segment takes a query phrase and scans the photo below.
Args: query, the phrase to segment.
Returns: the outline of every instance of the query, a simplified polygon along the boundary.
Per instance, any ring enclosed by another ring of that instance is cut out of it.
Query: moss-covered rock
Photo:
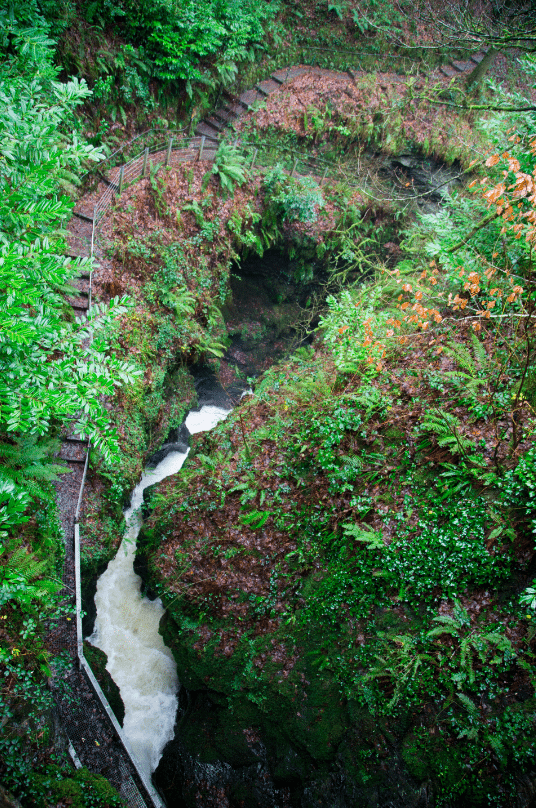
[[[88,642],[84,640],[84,655],[94,674],[106,698],[118,721],[122,725],[124,718],[125,710],[123,701],[121,697],[119,688],[114,681],[109,673],[106,669],[108,658],[105,652]]]
[[[35,789],[42,793],[42,805],[68,805],[74,808],[118,808],[124,803],[118,793],[104,777],[93,773],[84,767],[78,770],[68,777],[58,767],[50,766],[45,774],[34,774]]]

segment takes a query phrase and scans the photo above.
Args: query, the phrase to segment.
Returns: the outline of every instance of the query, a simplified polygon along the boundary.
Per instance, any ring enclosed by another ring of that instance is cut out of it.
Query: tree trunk
[[[498,48],[490,47],[479,64],[478,63],[468,77],[466,83],[466,88],[468,92],[475,90],[477,90],[485,74],[499,52]]]

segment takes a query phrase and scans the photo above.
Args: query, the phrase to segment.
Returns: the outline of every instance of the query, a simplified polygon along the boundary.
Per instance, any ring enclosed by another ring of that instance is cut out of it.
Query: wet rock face
[[[222,721],[223,712],[213,699],[218,699],[218,694],[199,691],[188,692],[182,687],[179,696],[179,708],[174,740],[167,745],[153,779],[169,808],[238,808],[243,805],[258,808],[276,808],[290,803],[281,800],[283,796],[275,786],[269,770],[265,746],[258,740],[254,730],[240,727],[238,723]]]
[[[168,435],[166,441],[159,450],[154,453],[147,459],[146,466],[149,468],[154,468],[166,457],[172,452],[178,452],[183,453],[187,451],[190,440],[190,434],[184,422],[178,427],[171,430]]]
[[[380,175],[394,180],[398,186],[399,194],[409,200],[413,198],[420,212],[425,213],[437,213],[443,201],[460,182],[459,178],[461,171],[459,164],[448,166],[442,162],[413,153],[406,153],[393,158],[387,158],[380,170]]]
[[[353,753],[360,742],[359,733],[354,726],[348,733],[329,762],[315,759],[303,748],[298,748],[286,738],[284,727],[259,723],[245,726],[241,714],[229,710],[225,699],[221,694],[210,691],[187,691],[183,687],[174,740],[167,745],[153,778],[169,808],[309,808],[376,808],[384,806],[395,808],[425,808],[433,803],[429,784],[416,781],[409,775],[397,753],[377,762],[372,775],[364,777],[356,764]],[[258,711],[256,716],[262,722],[262,715]],[[251,716],[255,710],[249,705]]]
[[[371,716],[366,710],[347,704],[344,711],[350,721],[338,743],[328,743],[329,749],[317,747],[314,756],[307,728],[298,737],[293,727],[293,717],[289,714],[286,721],[277,720],[267,704],[262,711],[246,698],[239,701],[232,697],[232,709],[225,694],[207,689],[187,690],[181,687],[174,740],[166,746],[160,763],[153,777],[169,808],[434,808],[439,794],[426,758],[418,751],[414,762],[408,760],[411,714],[402,716],[398,720]],[[517,776],[513,803],[506,795],[504,804],[522,808],[532,808],[536,791],[536,775]],[[438,745],[436,763],[445,760],[444,776],[451,770],[454,785],[458,782],[460,773],[449,765],[443,746]],[[468,794],[463,794],[449,802],[450,808],[466,808]],[[183,671],[184,680],[188,680],[188,671]]]

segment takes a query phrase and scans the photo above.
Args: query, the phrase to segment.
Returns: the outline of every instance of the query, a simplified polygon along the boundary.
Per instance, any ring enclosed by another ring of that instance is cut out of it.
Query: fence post
[[[298,158],[295,158],[291,173],[291,179],[294,175],[295,171],[298,161]]]
[[[120,168],[118,194],[121,195],[123,190],[124,176],[124,166],[123,164]]]
[[[144,151],[142,177],[146,177],[147,165],[149,151],[149,149],[147,146]]]
[[[173,142],[173,137],[170,137],[168,144],[166,156],[165,165],[168,166],[170,161]]]
[[[321,180],[320,185],[321,187],[324,183],[327,175],[328,168],[327,170],[327,166],[324,171]]]
[[[251,162],[250,169],[253,169],[253,167],[255,163],[258,151],[258,150],[259,149],[255,148]]]
[[[205,143],[205,135],[201,137],[198,160],[201,161],[203,156],[203,152]]]

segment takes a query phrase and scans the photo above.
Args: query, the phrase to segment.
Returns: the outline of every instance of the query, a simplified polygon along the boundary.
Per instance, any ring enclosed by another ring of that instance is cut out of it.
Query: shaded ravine
[[[63,726],[74,746],[73,753],[77,753],[83,763],[95,771],[102,771],[123,793],[123,786],[128,782],[127,768],[129,764],[120,748],[120,739],[116,738],[108,725],[105,712],[82,673],[75,664],[76,628],[73,620],[65,627],[60,637],[51,639],[51,647],[68,648],[74,660],[68,676],[73,680],[73,690],[79,694],[81,701],[78,707],[58,699]],[[212,118],[201,121],[210,127],[203,137],[193,138],[189,148],[173,149],[172,156],[177,164],[202,159],[209,162],[213,159],[220,131],[246,111],[257,101],[277,90],[285,90],[285,84],[296,75],[308,70],[302,66],[295,66],[281,71],[277,71],[268,79],[238,98],[238,102],[215,112]],[[96,204],[104,196],[113,196],[119,187],[107,177],[91,192],[86,194],[79,200],[69,227],[70,231],[68,256],[87,256],[90,251],[104,261],[104,256],[93,242],[95,233]],[[70,592],[74,591],[75,563],[72,547],[73,537],[73,521],[76,499],[74,475],[64,475],[58,487],[58,492],[67,548],[64,576]],[[71,458],[72,447],[65,440],[61,452],[69,455],[65,459],[74,466],[78,476],[85,452],[78,446],[76,458]],[[454,69],[441,70],[444,76],[451,78],[457,73],[464,74],[471,66],[468,61],[466,65],[456,64]],[[73,299],[73,308],[85,311],[90,301]],[[167,157],[165,150],[151,156],[151,160],[164,162]],[[142,172],[143,156],[142,152],[134,162]],[[120,176],[120,167],[111,170],[111,176],[116,179]],[[129,793],[129,805],[138,804],[139,795],[131,798]],[[117,761],[111,753],[111,744],[117,745]],[[106,204],[100,211],[98,221],[109,210]],[[471,59],[478,63],[483,54],[477,54]],[[80,296],[87,296],[87,292],[80,290]]]
[[[124,731],[127,741],[143,772],[149,777],[158,765],[164,746],[173,736],[179,684],[174,660],[171,652],[164,644],[158,630],[164,609],[160,599],[151,600],[141,596],[141,579],[134,571],[137,538],[142,522],[140,510],[143,502],[144,489],[179,471],[187,457],[189,448],[182,452],[172,450],[155,468],[147,470],[133,492],[130,507],[125,513],[127,528],[118,552],[98,581],[95,599],[97,614],[94,630],[89,641],[106,653],[108,658],[107,669],[118,686],[125,708]],[[228,415],[229,409],[205,405],[198,411],[191,411],[184,422],[190,434],[208,431]]]

